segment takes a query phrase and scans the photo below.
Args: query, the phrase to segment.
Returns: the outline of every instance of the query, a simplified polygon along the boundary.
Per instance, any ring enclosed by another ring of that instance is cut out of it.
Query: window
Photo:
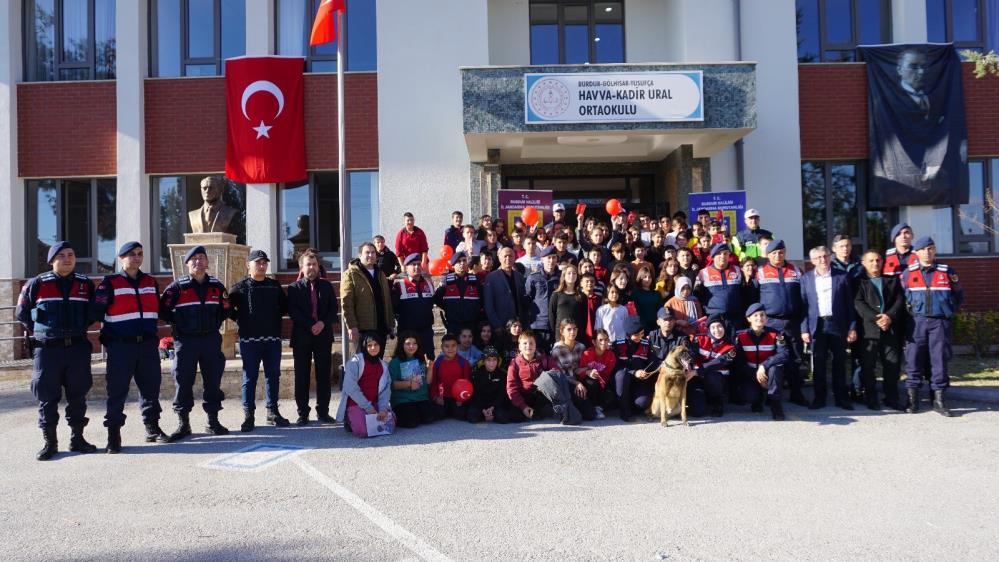
[[[73,245],[77,258],[77,270],[82,273],[95,274],[110,273],[115,270],[116,206],[116,180],[112,178],[96,179],[30,180],[26,182],[28,203],[27,262],[25,267],[31,276],[51,269],[46,260],[49,248],[57,241],[66,240]]]
[[[995,216],[997,210],[994,196],[999,179],[999,158],[987,160],[969,161],[969,173],[970,195],[968,204],[953,207],[954,232],[955,238],[954,243],[955,253],[964,254],[972,254],[991,253],[996,251],[996,228],[999,217]]]
[[[151,76],[160,77],[195,76],[216,76],[224,73],[224,59],[245,55],[245,0],[150,0],[150,64]]]
[[[115,79],[115,0],[23,0],[23,24],[25,81],[87,80]]]
[[[331,270],[339,267],[340,233],[338,180],[336,172],[320,172],[312,174],[307,182],[281,185],[279,201],[279,237],[281,257],[278,261],[282,270],[296,270],[298,258],[304,250],[311,247],[317,249],[325,267]],[[377,171],[352,171],[348,173],[349,196],[351,201],[349,246],[353,255],[361,242],[370,241],[377,232],[379,213],[379,187]]]
[[[605,2],[590,0],[531,0],[530,9],[531,65],[561,64],[616,63],[625,63],[623,2]]]
[[[855,252],[859,253],[868,248],[883,250],[887,247],[888,233],[892,224],[892,213],[887,209],[871,209],[866,206],[866,186],[864,166],[856,162],[811,162],[802,162],[803,239],[805,251],[820,245],[830,246],[835,235],[842,233],[851,236]]]
[[[851,62],[856,60],[856,45],[891,43],[891,29],[890,0],[796,0],[798,59],[800,63],[823,62]]]
[[[578,204],[587,204],[586,214],[607,221],[611,220],[605,210],[605,202],[611,197],[619,199],[628,211],[644,212],[654,215],[669,214],[668,203],[656,201],[653,175],[633,175],[629,176],[565,176],[547,177],[541,176],[529,177],[503,176],[503,189],[530,190],[553,190],[552,203],[563,203],[568,211],[568,220],[575,222],[575,209]],[[543,217],[546,222],[552,217]]]
[[[276,0],[276,32],[277,54],[285,56],[306,56],[306,72],[336,72],[337,47],[335,43],[311,47],[308,44],[312,26],[320,0]],[[355,71],[372,71],[377,69],[376,28],[376,0],[347,0],[345,29],[341,35],[345,37],[346,70]]]
[[[999,49],[999,1],[993,0],[926,0],[927,24],[928,41],[938,43],[953,42],[958,50],[971,50],[982,52]]]
[[[172,268],[168,244],[184,244],[184,233],[191,232],[189,213],[200,209],[204,203],[201,193],[200,185],[205,176],[172,176],[156,177],[152,179],[153,191],[153,243],[156,250],[151,259],[150,269],[156,272],[171,272]],[[225,184],[221,197],[222,204],[235,209],[235,214],[225,231],[236,235],[238,244],[245,244],[246,226],[246,198],[245,185],[223,178]]]

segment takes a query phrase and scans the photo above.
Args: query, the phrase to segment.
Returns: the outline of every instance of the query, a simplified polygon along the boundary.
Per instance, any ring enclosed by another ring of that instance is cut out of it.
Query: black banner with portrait
[[[967,133],[960,59],[952,44],[910,44],[858,47],[861,58],[866,63],[868,82],[870,163],[872,180],[868,191],[869,207],[890,207],[904,205],[953,205],[967,203],[969,195],[967,156]]]

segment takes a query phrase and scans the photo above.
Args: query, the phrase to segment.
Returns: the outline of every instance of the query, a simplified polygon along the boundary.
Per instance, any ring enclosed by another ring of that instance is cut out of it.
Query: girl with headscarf
[[[674,296],[664,305],[672,310],[679,329],[688,335],[693,335],[696,331],[695,322],[704,316],[702,305],[693,294],[693,284],[686,276],[679,276],[676,280]]]
[[[362,335],[358,352],[344,365],[343,391],[337,414],[338,419],[344,420],[345,430],[352,431],[349,414],[352,409],[358,408],[366,414],[377,414],[379,421],[385,421],[391,414],[390,400],[391,396],[391,379],[388,364],[379,357],[382,345],[378,335],[372,332],[368,332]],[[354,434],[366,436],[366,427],[353,428]]]

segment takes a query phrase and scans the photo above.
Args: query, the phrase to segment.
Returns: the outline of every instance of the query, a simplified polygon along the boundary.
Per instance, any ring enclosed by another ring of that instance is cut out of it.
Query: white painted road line
[[[259,472],[275,464],[289,459],[307,450],[301,446],[266,444],[261,443],[242,448],[232,453],[222,455],[204,464],[204,467],[214,469],[244,472]]]
[[[352,507],[422,559],[429,562],[450,562],[449,558],[413,534],[396,523],[348,489],[344,487],[321,472],[299,456],[295,455],[288,459],[300,467],[306,474],[345,501]]]

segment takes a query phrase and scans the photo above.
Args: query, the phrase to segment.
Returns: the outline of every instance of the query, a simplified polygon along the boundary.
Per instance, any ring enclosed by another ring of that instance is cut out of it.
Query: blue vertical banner
[[[689,193],[688,202],[689,207],[688,216],[689,221],[694,221],[698,211],[705,209],[709,211],[714,219],[717,211],[721,211],[723,220],[728,226],[729,237],[746,228],[743,214],[746,208],[746,191],[732,191],[730,192],[715,192]]]

